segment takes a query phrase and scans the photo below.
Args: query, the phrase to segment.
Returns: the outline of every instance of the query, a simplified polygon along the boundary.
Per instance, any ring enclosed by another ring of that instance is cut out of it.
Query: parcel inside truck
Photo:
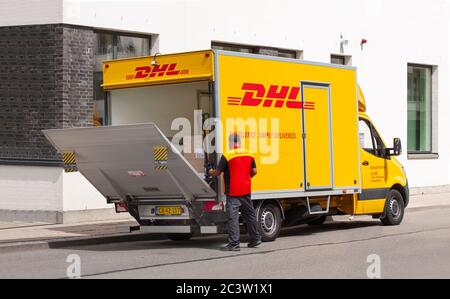
[[[274,240],[278,234],[282,220],[287,224],[309,223],[333,214],[359,214],[363,212],[360,195],[362,190],[360,152],[365,149],[359,146],[358,118],[367,116],[358,114],[358,88],[355,68],[258,55],[209,50],[176,54],[155,56],[104,62],[104,87],[108,95],[108,120],[110,127],[49,130],[43,132],[61,153],[73,153],[79,171],[111,202],[126,203],[130,212],[148,232],[183,233],[187,239],[191,234],[224,232],[227,219],[223,204],[225,200],[223,180],[207,176],[208,168],[216,166],[221,154],[229,150],[228,137],[232,134],[239,134],[242,144],[255,159],[258,173],[252,180],[252,198],[256,208],[263,240]],[[400,165],[383,152],[377,159],[391,165],[390,172],[398,173]],[[384,200],[382,196],[372,214],[383,214]]]

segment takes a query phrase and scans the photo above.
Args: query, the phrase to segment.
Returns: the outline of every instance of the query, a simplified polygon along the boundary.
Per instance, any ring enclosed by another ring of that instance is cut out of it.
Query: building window
[[[125,35],[111,32],[96,32],[96,39],[94,53],[95,57],[94,76],[94,98],[95,102],[94,113],[94,126],[105,125],[107,112],[106,110],[105,93],[101,85],[103,80],[102,73],[102,62],[107,60],[150,55],[150,37],[144,36]]]
[[[433,131],[432,124],[432,88],[433,84],[432,80],[433,72],[433,68],[430,66],[408,65],[407,88],[407,103],[408,107],[407,122],[407,145],[409,154],[422,153],[432,153],[432,135]]]
[[[351,65],[351,60],[352,56],[348,55],[344,55],[332,54],[331,57],[330,61],[332,64],[347,65]]]
[[[273,56],[288,58],[301,59],[303,58],[303,51],[297,50],[285,49],[270,47],[260,46],[246,45],[236,44],[230,43],[218,42],[212,41],[212,48],[220,50],[232,51],[244,53],[249,53],[266,55]]]
[[[239,52],[246,53],[254,53],[255,49],[253,47],[249,46],[235,44],[231,44],[216,42],[212,42],[212,48],[215,49],[222,50]]]

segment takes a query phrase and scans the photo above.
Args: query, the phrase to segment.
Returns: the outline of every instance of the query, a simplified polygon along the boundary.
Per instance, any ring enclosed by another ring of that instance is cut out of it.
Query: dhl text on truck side
[[[300,60],[214,50],[201,51],[109,61],[104,61],[103,70],[104,88],[107,94],[106,127],[45,130],[45,135],[60,152],[74,161],[66,169],[79,171],[111,203],[115,203],[117,212],[128,212],[139,222],[142,232],[167,233],[170,239],[183,240],[199,234],[223,233],[226,229],[225,197],[223,181],[209,176],[208,169],[215,166],[228,147],[228,135],[238,132],[244,145],[254,156],[259,174],[252,179],[252,199],[256,208],[259,228],[265,242],[276,239],[282,226],[303,224],[320,225],[330,215],[372,215],[386,225],[401,224],[409,198],[406,174],[395,156],[401,155],[401,143],[398,138],[394,139],[392,148],[388,147],[367,114],[364,97],[357,83],[356,69],[352,67],[310,62]]]

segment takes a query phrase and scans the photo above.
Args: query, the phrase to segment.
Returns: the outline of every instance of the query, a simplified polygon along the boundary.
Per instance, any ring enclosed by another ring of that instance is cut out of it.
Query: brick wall
[[[59,160],[59,156],[41,133],[42,129],[92,125],[93,97],[93,52],[94,34],[92,29],[59,24],[44,25],[0,27],[0,160],[16,160],[50,161]]]
[[[58,28],[57,32],[61,31],[63,38],[63,47],[57,50],[57,55],[58,65],[61,65],[60,61],[62,56],[62,69],[58,71],[58,76],[62,76],[63,80],[58,82],[57,90],[62,90],[63,118],[63,127],[84,127],[93,125],[93,111],[94,107],[93,88],[94,52],[94,45],[95,35],[92,29],[84,29],[66,26]]]

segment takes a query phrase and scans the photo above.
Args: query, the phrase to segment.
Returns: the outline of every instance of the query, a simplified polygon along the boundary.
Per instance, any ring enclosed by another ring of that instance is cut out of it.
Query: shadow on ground
[[[124,242],[116,242],[104,244],[88,245],[58,246],[59,248],[79,250],[107,252],[112,251],[126,251],[149,250],[160,250],[176,248],[204,249],[219,250],[219,247],[227,243],[227,235],[223,235],[204,236],[193,238],[187,241],[174,241],[167,239],[162,236],[157,240],[150,235],[148,239]],[[297,236],[305,236],[319,234],[326,232],[348,230],[376,226],[381,226],[380,222],[375,219],[370,221],[330,221],[318,226],[301,225],[293,227],[283,228],[280,234],[279,238],[283,238]],[[241,238],[242,246],[245,246],[248,241],[248,236],[243,228]]]

